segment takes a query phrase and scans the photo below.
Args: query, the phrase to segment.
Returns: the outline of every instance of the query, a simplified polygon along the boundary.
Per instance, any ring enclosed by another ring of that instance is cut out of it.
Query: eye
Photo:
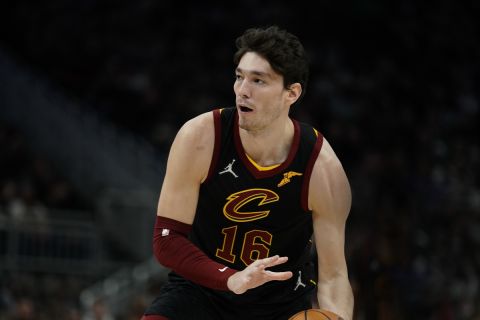
[[[257,78],[253,80],[255,82],[253,83],[260,84],[264,84],[265,82],[261,79]]]
[[[242,76],[238,74],[235,75],[235,80],[237,81],[242,80]]]

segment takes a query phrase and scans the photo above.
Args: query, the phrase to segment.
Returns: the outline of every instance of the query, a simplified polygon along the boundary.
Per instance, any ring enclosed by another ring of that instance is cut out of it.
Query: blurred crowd
[[[0,263],[8,263],[10,253],[8,232],[12,232],[12,227],[16,226],[25,232],[17,239],[24,242],[19,253],[37,255],[31,251],[36,248],[35,244],[42,240],[51,241],[47,238],[50,231],[49,225],[53,210],[64,213],[68,212],[69,216],[60,217],[57,213],[56,218],[69,219],[80,218],[86,219],[92,218],[81,214],[71,215],[76,212],[82,212],[91,207],[91,202],[81,197],[70,182],[63,177],[48,158],[42,156],[33,150],[21,130],[0,121]],[[78,294],[91,280],[85,277],[83,278],[46,272],[23,272],[19,270],[12,270],[0,265],[0,320],[55,319],[81,319],[74,317],[76,313],[80,314],[78,306]]]
[[[72,209],[79,210],[91,207],[88,200],[81,197],[74,188],[71,182],[64,178],[49,159],[34,151],[20,130],[0,121],[0,216],[8,216],[17,221],[28,221],[32,224],[32,219],[39,222],[47,219],[47,207],[53,209]]]
[[[10,11],[17,19],[11,22],[24,36],[4,35],[4,46],[35,70],[46,74],[73,97],[89,102],[93,109],[119,126],[146,137],[159,149],[166,152],[178,128],[189,118],[214,108],[233,104],[233,41],[246,27],[276,23],[299,35],[311,57],[311,77],[305,99],[291,111],[293,116],[315,125],[331,143],[343,163],[353,189],[353,206],[347,227],[347,255],[351,279],[355,294],[356,320],[430,319],[435,320],[480,319],[480,150],[478,141],[480,96],[480,29],[477,16],[478,4],[443,0],[429,5],[411,0],[388,4],[377,1],[350,1],[349,6],[321,1],[317,10],[306,7],[291,9],[284,4],[266,0],[260,7],[250,0],[233,12],[221,6],[209,8],[200,3],[185,7],[181,12],[175,12],[169,3],[143,0],[138,2],[119,1],[116,5],[90,1],[75,4],[53,1],[34,8],[26,1],[18,1]],[[42,205],[68,207],[73,199],[67,182],[53,177],[46,161],[24,154],[21,137],[5,127],[0,127],[1,150],[13,150],[0,155],[1,168],[10,168],[1,175],[1,212],[12,212],[14,199],[22,199],[23,207],[34,208],[41,217]],[[27,8],[29,18],[42,26],[24,23]],[[30,178],[11,179],[27,171]]]
[[[0,279],[0,320],[52,320],[56,319],[73,320],[138,320],[146,307],[147,300],[142,295],[135,298],[125,306],[126,311],[121,315],[115,315],[103,297],[99,297],[89,310],[83,307],[79,300],[79,293],[96,279],[90,277],[48,273],[36,273],[14,272],[2,275]]]

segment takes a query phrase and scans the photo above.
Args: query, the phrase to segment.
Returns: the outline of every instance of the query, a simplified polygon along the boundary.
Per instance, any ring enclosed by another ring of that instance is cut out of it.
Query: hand
[[[284,263],[288,260],[288,257],[280,257],[277,255],[272,257],[257,260],[245,268],[245,269],[234,274],[228,278],[227,283],[228,288],[233,292],[237,294],[241,294],[245,292],[249,289],[255,288],[265,283],[273,280],[282,281],[290,279],[292,276],[292,272],[288,271],[284,272],[273,272],[265,269],[267,268]]]

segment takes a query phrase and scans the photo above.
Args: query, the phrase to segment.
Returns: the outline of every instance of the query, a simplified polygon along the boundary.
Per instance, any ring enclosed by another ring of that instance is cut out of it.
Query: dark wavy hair
[[[267,60],[275,71],[283,76],[284,80],[284,86],[287,90],[290,85],[297,82],[301,84],[302,88],[302,93],[300,98],[305,95],[309,73],[309,63],[303,46],[298,37],[276,26],[271,26],[263,28],[251,28],[246,30],[241,36],[236,39],[236,45],[237,49],[233,58],[235,66],[238,66],[240,60],[245,53],[250,52],[255,52]]]

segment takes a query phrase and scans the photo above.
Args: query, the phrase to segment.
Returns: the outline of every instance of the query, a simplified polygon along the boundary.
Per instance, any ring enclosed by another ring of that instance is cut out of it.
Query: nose
[[[246,98],[250,97],[251,91],[251,89],[247,81],[243,80],[245,81],[237,82],[236,85],[236,91],[237,95],[242,97]]]

